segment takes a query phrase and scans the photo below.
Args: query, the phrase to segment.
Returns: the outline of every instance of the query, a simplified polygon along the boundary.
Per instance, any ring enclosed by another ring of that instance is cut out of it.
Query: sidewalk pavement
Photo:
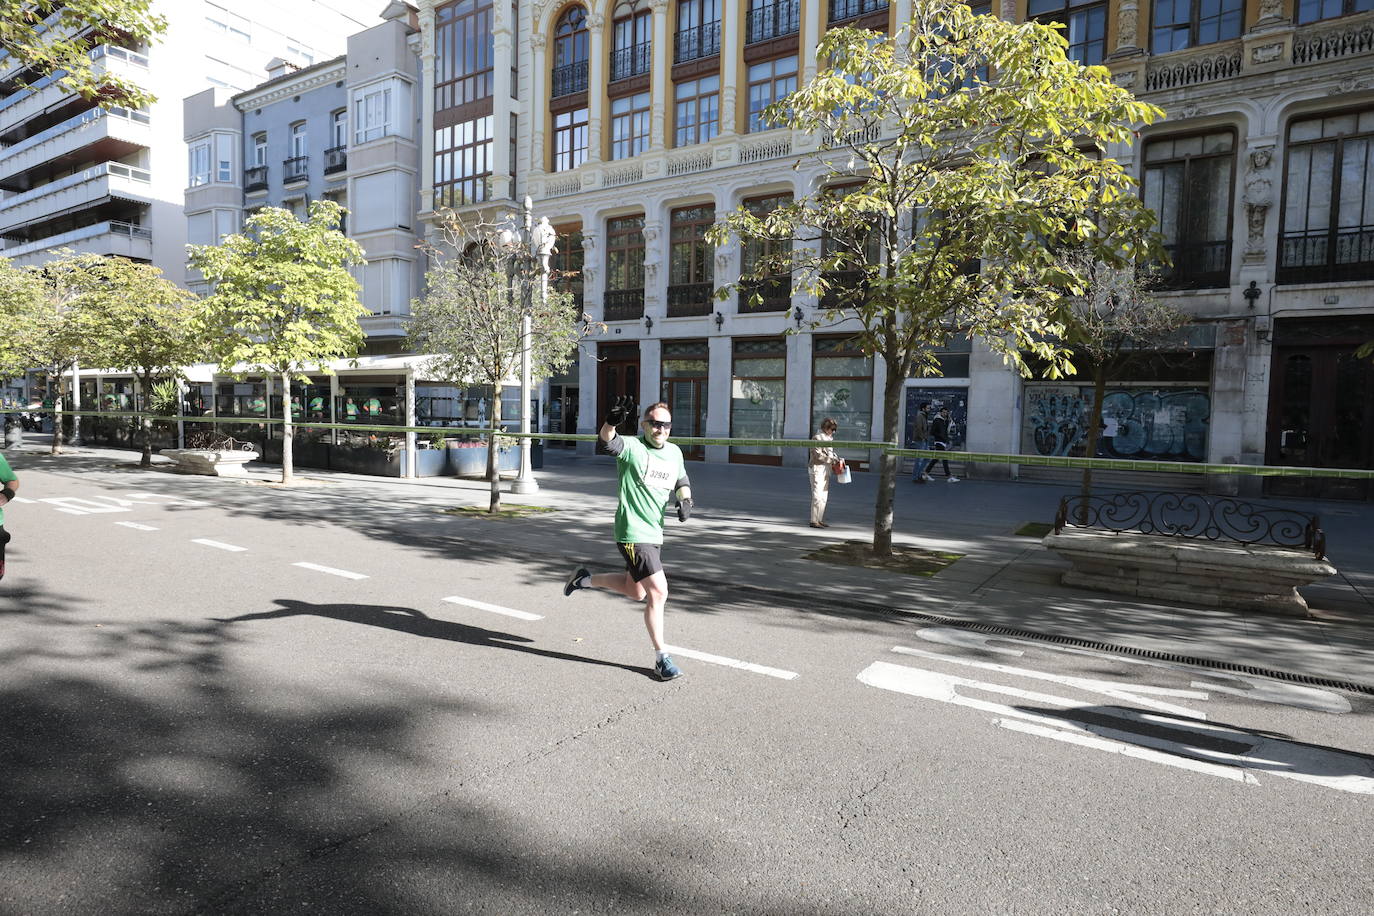
[[[931,578],[812,561],[804,555],[822,546],[846,540],[871,541],[877,474],[854,474],[852,484],[832,486],[826,530],[808,527],[809,495],[805,469],[691,462],[689,468],[697,508],[688,524],[667,521],[665,556],[671,581],[746,586],[781,595],[804,606],[856,605],[931,615],[958,621],[1361,685],[1374,691],[1374,504],[1267,498],[1261,501],[1319,513],[1328,538],[1328,555],[1340,573],[1326,583],[1302,589],[1313,614],[1308,620],[1251,612],[1227,611],[1115,596],[1061,585],[1058,578],[1067,565],[1042,547],[1039,538],[1014,534],[1026,522],[1051,522],[1065,484],[970,480],[915,485],[899,476],[894,518],[894,543],[964,554]],[[615,472],[610,459],[546,448],[544,469],[535,473],[540,490],[517,496],[503,483],[503,503],[550,507],[558,512],[509,524],[444,516],[455,536],[506,542],[553,557],[567,556],[569,568],[586,555],[592,531],[608,542],[615,503]],[[442,477],[407,480],[301,468],[295,472],[306,484],[365,490],[368,497],[486,507],[490,485],[485,481]],[[79,447],[64,452],[126,463],[138,460],[135,452]],[[7,453],[21,475],[24,453],[47,454],[38,437],[28,436],[25,449]],[[252,463],[248,475],[259,481],[279,480],[280,468]]]

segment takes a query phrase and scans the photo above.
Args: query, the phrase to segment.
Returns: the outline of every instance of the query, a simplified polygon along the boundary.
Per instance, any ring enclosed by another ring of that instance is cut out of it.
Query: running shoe
[[[577,584],[583,577],[589,576],[589,571],[584,567],[578,567],[571,575],[565,584],[563,592],[565,596],[569,596],[576,590],[583,587]]]
[[[668,681],[679,677],[684,674],[675,664],[669,656],[664,656],[655,663],[655,672],[658,678],[662,681]]]

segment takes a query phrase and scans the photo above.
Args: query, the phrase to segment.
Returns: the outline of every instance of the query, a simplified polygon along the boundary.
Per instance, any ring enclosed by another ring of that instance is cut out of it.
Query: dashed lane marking
[[[368,579],[367,575],[312,563],[306,562],[299,562],[292,564],[298,567],[354,580]]]
[[[115,522],[116,525],[136,530],[149,531],[155,531],[159,530],[158,528],[140,523],[127,521]]]
[[[523,620],[533,621],[543,619],[541,615],[534,614],[529,612],[508,608],[458,596],[450,596],[441,599],[446,602],[470,607]]]
[[[799,677],[798,673],[781,669],[765,666],[676,646],[665,646],[665,650],[672,654],[708,663],[734,668],[785,680],[791,680]]]
[[[240,552],[247,551],[247,548],[216,541],[209,539],[192,539],[192,542],[206,546],[233,552]]]

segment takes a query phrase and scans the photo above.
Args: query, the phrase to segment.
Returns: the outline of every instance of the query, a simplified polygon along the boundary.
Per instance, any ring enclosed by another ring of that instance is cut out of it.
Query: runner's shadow
[[[308,615],[388,629],[421,637],[458,642],[481,647],[506,649],[547,658],[622,669],[654,679],[653,669],[622,664],[551,650],[533,647],[531,639],[513,634],[428,617],[415,609],[395,606],[332,604],[315,604],[289,599],[277,599],[276,603],[283,606],[278,610],[246,614],[231,618],[211,618],[218,622],[228,624],[262,620],[271,620]]]

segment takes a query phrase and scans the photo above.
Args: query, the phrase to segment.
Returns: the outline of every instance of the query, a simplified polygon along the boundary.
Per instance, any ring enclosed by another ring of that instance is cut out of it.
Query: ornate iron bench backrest
[[[1088,496],[1074,495],[1061,498],[1055,521],[1055,534],[1067,527],[1098,528],[1114,531],[1131,531],[1168,536],[1234,541],[1243,544],[1267,543],[1279,546],[1309,548],[1317,560],[1325,558],[1325,539],[1317,515],[1225,497],[1209,497],[1203,494],[1162,491],[1130,491]]]

